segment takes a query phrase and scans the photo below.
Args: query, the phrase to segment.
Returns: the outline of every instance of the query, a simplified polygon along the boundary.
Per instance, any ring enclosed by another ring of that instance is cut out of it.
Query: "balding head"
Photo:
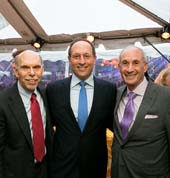
[[[43,64],[41,56],[36,52],[31,50],[22,50],[20,51],[19,51],[17,55],[14,57],[14,61],[15,65],[18,65],[20,59],[24,58],[28,58],[33,59],[31,58],[36,58],[40,60],[41,64]]]
[[[136,46],[132,45],[128,46],[121,51],[119,57],[119,61],[121,62],[122,55],[127,52],[134,51],[139,51],[137,52],[141,53],[141,57],[146,63],[147,61],[147,59],[144,51],[140,48]]]
[[[29,50],[24,50],[24,51],[20,53],[16,56],[15,57],[14,63],[12,67],[15,75],[18,80],[18,81],[21,86],[21,87],[30,92],[32,92],[35,90],[39,83],[43,74],[44,69],[43,67],[42,60],[39,54],[33,51]]]

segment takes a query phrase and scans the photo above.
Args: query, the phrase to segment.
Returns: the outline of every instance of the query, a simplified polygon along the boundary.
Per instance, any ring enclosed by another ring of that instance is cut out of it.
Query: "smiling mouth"
[[[87,66],[83,66],[85,65],[81,66],[78,66],[79,69],[83,68],[87,68]]]
[[[80,71],[84,71],[88,68],[86,67],[78,67],[78,70]]]
[[[131,78],[137,76],[134,74],[127,74],[125,75],[127,78]]]
[[[26,79],[27,82],[32,83],[36,83],[37,81],[37,79]]]
[[[135,76],[133,75],[128,75],[125,77],[129,78],[133,78]]]

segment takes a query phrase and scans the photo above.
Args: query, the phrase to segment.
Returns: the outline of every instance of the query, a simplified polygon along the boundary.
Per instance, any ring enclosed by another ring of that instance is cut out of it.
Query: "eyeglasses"
[[[83,59],[87,60],[93,57],[93,55],[89,54],[84,54],[82,55],[78,54],[74,54],[70,56],[72,57],[70,58],[72,58],[76,60],[80,60],[83,56]]]

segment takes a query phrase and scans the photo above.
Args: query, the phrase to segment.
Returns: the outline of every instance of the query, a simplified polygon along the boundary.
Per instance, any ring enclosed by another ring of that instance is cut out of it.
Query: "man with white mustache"
[[[12,65],[13,71],[17,79],[16,83],[10,88],[6,89],[0,93],[0,178],[48,178],[47,167],[47,160],[50,156],[52,145],[52,129],[49,116],[45,94],[42,89],[39,88],[38,85],[41,79],[44,69],[42,60],[39,54],[33,51],[29,50],[24,50],[20,51],[16,51],[13,56],[14,58]],[[42,135],[37,136],[42,138],[42,142],[43,147],[38,147],[35,152],[35,148],[39,142],[34,142],[35,138],[35,131],[40,129],[36,127],[37,121],[34,122],[34,130],[33,127],[33,116],[31,106],[32,101],[31,100],[33,94],[37,98],[34,100],[38,101],[38,116],[34,117],[35,119],[40,118],[40,122],[41,130]],[[42,148],[42,155],[37,156],[37,151],[39,155],[40,148]]]

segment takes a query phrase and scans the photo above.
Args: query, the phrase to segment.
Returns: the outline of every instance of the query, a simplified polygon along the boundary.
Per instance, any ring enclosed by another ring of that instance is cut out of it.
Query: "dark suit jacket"
[[[148,86],[145,93],[134,123],[127,137],[123,142],[117,114],[118,105],[126,89],[127,88],[123,88],[118,94],[117,99],[117,103],[115,109],[114,136],[115,136],[113,143],[112,154],[112,178],[170,178],[170,88],[166,88],[155,84],[153,82],[149,82]]]
[[[18,91],[16,83],[14,86],[1,92],[0,95],[0,178],[36,178],[34,174],[34,160],[32,142],[30,128],[24,106],[21,98]],[[51,150],[50,146],[52,139],[50,123],[49,116],[47,110],[46,134],[46,144],[47,152]],[[41,93],[44,100],[45,108],[47,103],[44,97],[45,95]]]
[[[54,152],[53,161],[51,166],[52,170],[51,178],[106,178],[107,158],[106,133],[106,128],[110,125],[112,128],[113,112],[116,95],[116,87],[112,84],[108,82],[95,78],[94,81],[94,96],[91,110],[84,130],[82,134],[77,122],[71,107],[70,100],[70,86],[71,78],[66,78],[66,79],[50,84],[47,88],[47,94],[52,116],[53,119],[56,125],[56,131],[54,139]]]

